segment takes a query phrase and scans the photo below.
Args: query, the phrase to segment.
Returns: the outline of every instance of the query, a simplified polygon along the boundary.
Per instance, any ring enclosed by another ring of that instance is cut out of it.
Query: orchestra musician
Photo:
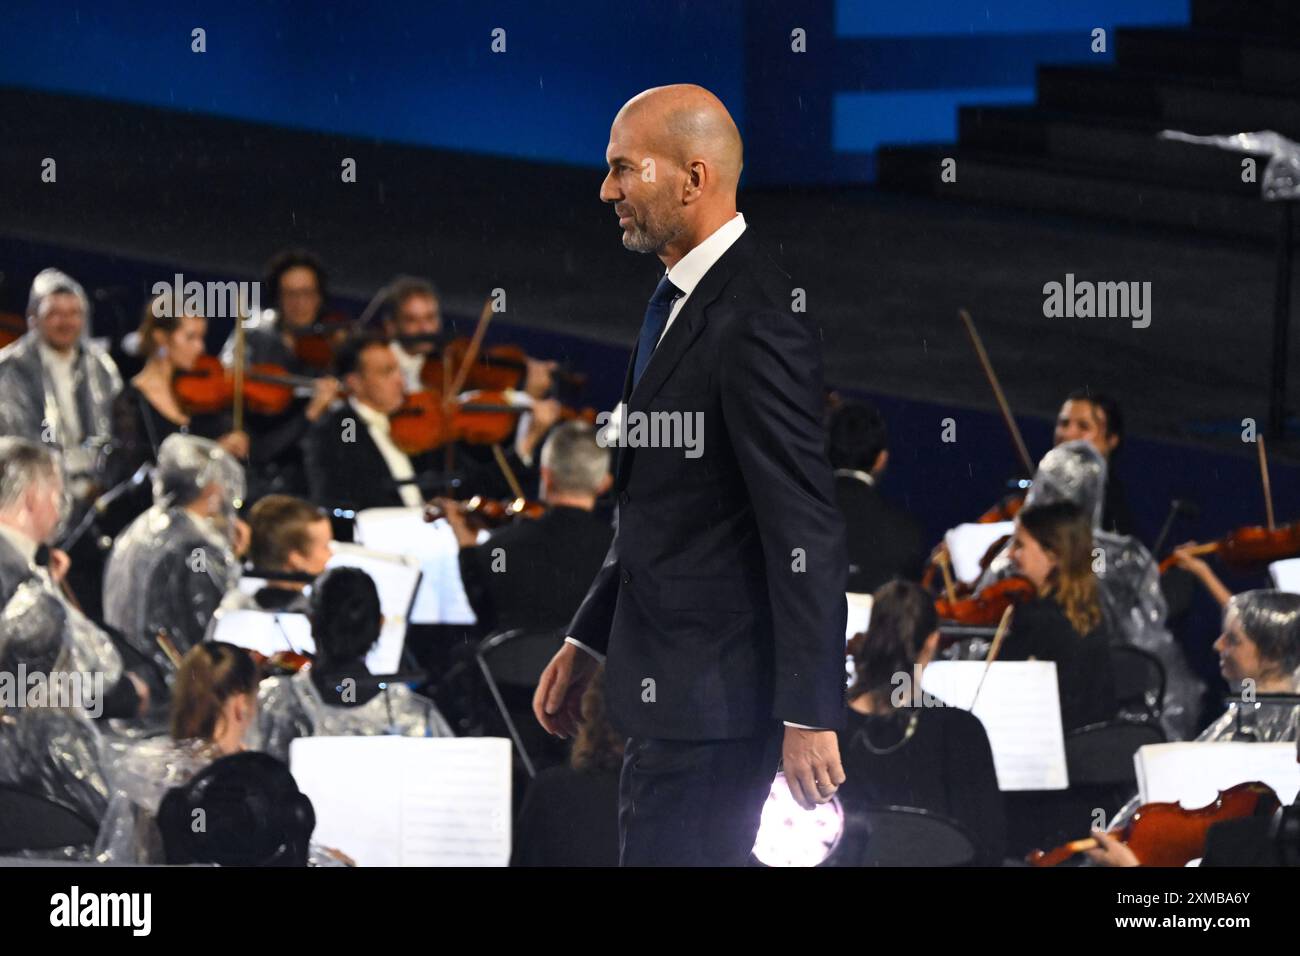
[[[106,717],[134,717],[148,706],[148,687],[137,675],[126,669],[120,653],[109,635],[85,616],[70,598],[66,582],[70,559],[61,551],[49,547],[63,514],[63,483],[56,454],[47,446],[17,437],[0,438],[0,628],[44,630],[50,643],[66,643],[69,669],[84,674],[104,674],[105,690],[99,708]]]
[[[155,702],[160,708],[167,700],[183,655],[204,638],[213,615],[228,590],[237,584],[240,558],[248,545],[248,527],[235,516],[245,494],[243,469],[235,459],[215,442],[193,435],[173,434],[162,441],[153,480],[153,506],[135,519],[115,541],[104,573],[105,617],[153,668],[148,675]]]
[[[266,575],[266,584],[250,595],[236,587],[228,592],[217,612],[218,616],[230,610],[249,609],[306,613],[309,606],[305,594],[306,583],[301,576],[316,577],[323,573],[333,553],[331,523],[328,515],[320,508],[302,499],[284,495],[268,495],[259,500],[248,512],[249,538],[248,560],[253,571]],[[284,572],[294,577],[276,578],[275,572]]]
[[[339,380],[314,363],[301,344],[310,340],[327,354],[346,332],[345,326],[334,332],[319,332],[327,298],[327,277],[319,258],[304,249],[290,249],[277,254],[267,266],[264,285],[269,292],[273,309],[245,320],[244,360],[247,366],[272,365],[291,375],[314,379],[310,395],[296,397],[282,413],[275,415],[246,413],[246,423],[252,455],[249,472],[250,502],[270,493],[305,494],[308,486],[304,470],[302,442],[312,424],[320,420],[339,395]],[[238,360],[238,336],[233,331],[221,351],[221,362],[232,369]]]
[[[709,432],[694,459],[680,447],[619,447],[616,459],[617,526],[608,557],[537,688],[533,712],[547,731],[569,737],[577,730],[582,694],[603,657],[611,723],[629,736],[619,791],[623,865],[745,865],[779,760],[802,806],[828,802],[843,780],[835,731],[843,722],[846,547],[825,450],[820,345],[816,324],[790,310],[790,280],[758,248],[735,204],[743,149],[736,125],[719,99],[698,86],[676,85],[647,90],[623,105],[612,125],[600,198],[615,207],[626,249],[656,254],[665,270],[651,299],[627,377],[622,406],[625,423],[652,411],[701,415]],[[643,177],[644,160],[653,161],[657,176]]]
[[[1014,536],[1009,548],[1009,560],[1034,587],[1038,596],[1017,606],[998,659],[1054,661],[1056,665],[1063,729],[1067,731],[1114,718],[1117,712],[1114,671],[1110,652],[1111,634],[1101,610],[1097,579],[1093,572],[1093,539],[1090,521],[1074,503],[1065,501],[1024,507],[1017,515]]]
[[[878,486],[889,459],[886,424],[878,409],[867,402],[841,402],[829,412],[827,434],[828,455],[834,472],[836,502],[845,519],[850,561],[848,591],[868,594],[895,577],[920,580],[926,556],[921,526],[905,511],[883,497]]]
[[[76,499],[84,499],[103,482],[103,452],[112,438],[111,405],[122,385],[118,369],[108,353],[89,338],[91,309],[82,285],[57,269],[45,269],[33,279],[27,306],[29,332],[0,351],[0,435],[13,435],[61,448],[69,491]]]
[[[1195,739],[1199,742],[1237,741],[1269,743],[1296,741],[1300,707],[1289,703],[1269,703],[1269,695],[1293,695],[1300,691],[1300,595],[1262,588],[1232,596],[1223,614],[1223,630],[1213,645],[1220,658],[1220,671],[1234,693],[1253,697],[1255,702],[1235,701]],[[1092,835],[1101,845],[1085,852],[1092,863],[1111,866],[1134,866],[1140,862],[1130,849],[1110,834],[1094,828]],[[1132,819],[1141,802],[1135,795],[1111,820],[1108,830],[1118,829]]]
[[[182,786],[215,759],[244,750],[243,737],[254,721],[259,674],[256,666],[247,651],[223,642],[210,641],[197,644],[186,653],[177,674],[172,700],[169,734],[144,739],[130,748],[114,766],[114,787],[95,845],[95,862],[118,864],[153,864],[165,862],[156,820],[159,803],[170,788]]]
[[[401,276],[389,283],[384,322],[385,335],[391,340],[393,350],[401,370],[404,386],[407,392],[414,392],[426,387],[423,379],[426,362],[436,362],[438,343],[436,337],[442,333],[441,301],[432,282],[415,277]]]
[[[1073,440],[1088,440],[1107,461],[1106,480],[1100,529],[1123,535],[1135,535],[1135,526],[1121,479],[1116,469],[1124,437],[1124,420],[1120,406],[1111,396],[1084,388],[1070,392],[1058,412],[1054,432],[1054,446]]]
[[[461,547],[459,562],[462,582],[479,623],[489,632],[522,628],[533,630],[564,627],[572,619],[607,553],[612,535],[608,518],[595,513],[596,498],[607,490],[612,480],[609,471],[609,451],[598,444],[593,428],[584,422],[567,422],[554,428],[543,446],[540,458],[541,499],[547,507],[545,513],[538,519],[521,518],[492,532],[480,545],[478,534],[452,500],[439,501]]]
[[[1161,589],[1158,567],[1145,546],[1135,538],[1099,529],[1106,477],[1106,461],[1091,442],[1074,439],[1053,448],[1041,459],[1023,507],[1065,501],[1073,502],[1092,522],[1094,545],[1104,569],[1097,572],[1098,593],[1107,629],[1118,642],[1132,645],[1159,657],[1167,675],[1167,688],[1161,722],[1170,740],[1188,739],[1195,731],[1204,684],[1192,673],[1181,649],[1166,626],[1167,607]],[[1016,572],[1007,547],[992,559],[975,588],[975,593]]]
[[[364,660],[380,635],[383,617],[375,584],[366,572],[352,567],[335,567],[325,572],[313,586],[308,609],[316,652],[313,664],[291,676],[267,678],[260,686],[258,700],[258,748],[287,762],[291,741],[303,736],[369,736],[387,734],[424,737],[451,737],[454,733],[433,702],[414,693],[404,682],[375,682]]]

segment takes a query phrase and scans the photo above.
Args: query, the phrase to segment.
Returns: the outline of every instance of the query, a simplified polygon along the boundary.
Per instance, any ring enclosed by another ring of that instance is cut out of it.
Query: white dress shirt
[[[746,221],[740,212],[682,257],[666,274],[672,284],[683,293],[674,302],[659,342],[661,342],[688,299],[705,275],[740,237],[746,229]],[[612,434],[616,434],[625,410],[620,402],[607,428],[613,429]],[[603,655],[570,636],[565,640],[603,662]],[[801,729],[819,729],[786,721],[784,725]]]
[[[348,402],[365,426],[388,467],[390,473],[395,481],[404,483],[398,484],[398,490],[404,504],[409,507],[421,507],[424,503],[419,487],[409,481],[414,478],[414,469],[408,456],[397,447],[391,437],[391,425],[388,416],[353,398],[349,398]]]
[[[423,390],[424,386],[421,381],[421,375],[427,356],[421,354],[409,352],[398,342],[394,341],[391,345],[392,350],[398,362],[403,379],[404,387],[408,393]]]

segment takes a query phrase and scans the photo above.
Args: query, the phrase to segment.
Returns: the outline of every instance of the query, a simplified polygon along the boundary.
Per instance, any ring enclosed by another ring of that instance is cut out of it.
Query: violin
[[[183,408],[190,414],[212,414],[231,407],[235,396],[234,375],[214,356],[202,355],[191,370],[177,371],[173,380],[176,393]],[[272,416],[284,413],[296,398],[309,394],[316,379],[291,374],[281,366],[267,363],[250,366],[244,374],[244,400],[249,411],[258,414]]]
[[[1278,527],[1249,526],[1236,529],[1217,541],[1198,545],[1185,549],[1184,553],[1195,555],[1216,554],[1225,565],[1232,568],[1250,570],[1272,562],[1300,555],[1300,521]],[[1177,553],[1168,556],[1160,562],[1159,569],[1162,574],[1177,564]]]
[[[521,497],[508,501],[499,501],[476,495],[467,501],[458,503],[460,513],[476,525],[486,528],[498,527],[511,522],[517,518],[537,519],[546,514],[546,504]],[[431,502],[425,508],[423,517],[425,522],[432,522],[445,518],[447,514],[442,507]]]
[[[479,392],[467,398],[446,400],[439,392],[422,390],[407,395],[404,404],[390,416],[392,440],[407,455],[420,455],[456,441],[464,441],[474,444],[497,444],[509,437],[515,428],[518,417],[528,407],[511,404],[505,392]]]
[[[471,337],[456,337],[443,345],[440,351],[443,361],[458,369],[470,358],[464,383],[468,388],[492,391],[524,389],[530,356],[518,345],[500,345],[474,349]],[[422,383],[430,387],[439,387],[437,363],[426,361],[421,373]],[[552,371],[553,377],[572,385],[579,386],[585,382],[585,376],[559,369]]]
[[[1203,807],[1187,809],[1179,803],[1159,802],[1142,805],[1125,825],[1108,832],[1130,848],[1142,866],[1182,867],[1203,855],[1209,827],[1220,822],[1248,817],[1272,815],[1282,806],[1273,788],[1261,782],[1248,782],[1220,791],[1215,800]],[[1050,851],[1035,850],[1026,857],[1026,862],[1035,867],[1049,867],[1061,864],[1076,854],[1100,845],[1093,837],[1069,842]]]
[[[335,351],[351,332],[352,320],[342,311],[333,311],[322,316],[320,320],[302,329],[293,329],[280,325],[281,331],[292,339],[295,357],[305,368],[325,374],[333,367]]]
[[[1031,600],[1037,596],[1037,588],[1026,578],[1016,575],[998,581],[981,590],[978,594],[968,597],[946,597],[935,599],[935,610],[939,618],[970,626],[990,627],[998,624],[1008,608]]]
[[[260,669],[269,676],[291,675],[296,673],[312,663],[311,656],[292,651],[280,651],[268,656],[249,648],[248,652]]]
[[[0,348],[22,337],[28,330],[28,323],[23,317],[13,313],[5,312],[0,312]]]

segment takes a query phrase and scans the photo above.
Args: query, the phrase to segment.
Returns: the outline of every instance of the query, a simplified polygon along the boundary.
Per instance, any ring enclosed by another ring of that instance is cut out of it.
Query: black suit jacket
[[[627,424],[639,413],[701,413],[704,427],[701,455],[689,459],[681,447],[620,447],[616,459],[617,532],[602,567],[569,629],[570,636],[606,656],[606,694],[612,724],[628,735],[689,740],[740,738],[763,733],[776,720],[834,729],[843,724],[847,562],[842,519],[834,503],[821,423],[822,383],[819,330],[805,315],[791,312],[791,280],[757,250],[747,229],[697,285],[663,338],[635,390],[625,385]]]
[[[612,534],[609,516],[572,507],[553,507],[537,520],[520,520],[494,532],[483,544],[461,550],[459,560],[462,582],[479,623],[489,630],[562,628],[568,624],[579,606],[610,545]]]
[[[877,489],[853,476],[836,475],[834,487],[836,500],[846,523],[849,561],[848,590],[860,593],[870,593],[893,578],[900,577],[910,580],[920,580],[926,555],[922,531],[919,525],[912,517],[883,498]]]
[[[343,405],[318,419],[307,435],[305,446],[308,484],[313,503],[332,508],[347,508],[358,511],[375,507],[399,507],[404,504],[399,489],[378,447],[373,440],[365,423],[349,403]],[[417,476],[424,463],[418,456],[411,461]],[[354,425],[345,433],[345,419],[351,419]]]

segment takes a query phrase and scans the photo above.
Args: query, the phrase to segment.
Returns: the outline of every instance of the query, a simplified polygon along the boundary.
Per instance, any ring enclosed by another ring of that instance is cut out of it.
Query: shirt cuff
[[[570,636],[566,636],[565,642],[574,645],[587,653],[599,661],[603,663],[606,656],[602,654]]]
[[[787,727],[792,727],[797,729],[801,729],[817,731],[822,731],[828,729],[826,728],[814,727],[800,724],[788,721],[783,721],[784,725]]]

